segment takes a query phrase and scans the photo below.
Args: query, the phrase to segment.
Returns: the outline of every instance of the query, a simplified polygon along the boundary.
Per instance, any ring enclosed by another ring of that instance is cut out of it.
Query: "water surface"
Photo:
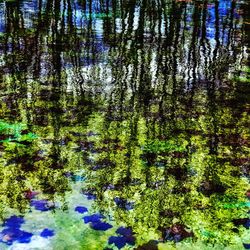
[[[22,250],[119,249],[250,249],[249,225],[250,190],[249,179],[249,93],[250,89],[249,46],[249,6],[246,1],[220,0],[216,1],[152,0],[139,1],[39,0],[0,1],[0,223],[0,249]]]

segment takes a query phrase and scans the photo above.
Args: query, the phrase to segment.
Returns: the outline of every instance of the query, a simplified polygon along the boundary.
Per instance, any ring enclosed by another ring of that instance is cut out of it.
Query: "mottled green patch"
[[[168,140],[164,141],[158,140],[153,140],[155,141],[150,141],[143,147],[143,151],[148,152],[156,153],[169,152],[182,152],[186,151],[186,149],[184,145],[180,145],[177,140]]]
[[[250,207],[250,202],[240,202],[236,203],[227,203],[222,206],[227,209],[238,208]]]
[[[25,134],[23,134],[24,130],[27,130],[27,125],[20,123],[11,124],[3,121],[0,121],[0,132],[4,137],[4,134],[7,138],[0,140],[0,142],[18,142],[31,141],[38,138],[36,134],[29,132],[25,132]]]

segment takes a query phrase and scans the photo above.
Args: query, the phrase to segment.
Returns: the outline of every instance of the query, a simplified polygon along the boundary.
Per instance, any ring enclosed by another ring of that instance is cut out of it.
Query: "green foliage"
[[[10,124],[6,122],[2,121],[0,121],[0,131],[1,133],[5,133],[10,135],[14,135],[16,137],[20,136],[21,131],[27,127],[23,124]]]
[[[186,151],[185,145],[179,144],[181,145],[175,144],[178,143],[178,142],[174,140],[170,140],[166,141],[154,140],[156,141],[150,141],[143,147],[143,151],[148,152],[156,153],[169,152],[182,152]]]
[[[29,132],[25,134],[22,134],[23,131],[27,129],[27,126],[24,124],[18,123],[14,124],[10,124],[6,122],[2,121],[0,121],[0,134],[4,136],[5,135],[8,137],[0,141],[1,142],[20,142],[31,141],[38,138],[37,137],[34,133]]]

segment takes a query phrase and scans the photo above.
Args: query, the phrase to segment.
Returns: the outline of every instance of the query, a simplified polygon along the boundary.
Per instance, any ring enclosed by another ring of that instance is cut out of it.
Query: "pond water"
[[[135,249],[139,250],[204,249],[250,249],[250,164],[249,132],[250,90],[250,71],[249,64],[250,22],[248,1],[220,0],[141,0],[112,1],[92,0],[0,0],[0,250],[82,250]]]

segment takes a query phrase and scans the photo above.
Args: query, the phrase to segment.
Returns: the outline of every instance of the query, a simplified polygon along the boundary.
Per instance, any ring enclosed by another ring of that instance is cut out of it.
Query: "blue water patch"
[[[135,237],[133,236],[133,232],[131,228],[119,227],[116,231],[117,234],[119,234],[119,236],[111,236],[108,241],[109,244],[113,244],[119,249],[123,248],[126,244],[133,245],[135,244]]]
[[[126,238],[123,236],[111,236],[108,241],[108,242],[111,246],[113,244],[119,249],[123,248],[126,244]]]
[[[244,224],[243,226],[247,229],[249,229],[250,227],[250,219],[248,219]]]
[[[101,221],[102,218],[104,218],[104,216],[100,214],[95,214],[91,215],[83,217],[84,223],[86,224],[92,222],[97,222]]]
[[[106,222],[100,221],[104,218],[106,218],[103,215],[99,214],[95,214],[91,215],[83,217],[84,222],[85,224],[90,223],[91,228],[95,230],[101,231],[105,231],[113,227],[112,225]]]
[[[116,231],[116,233],[125,237],[126,241],[126,243],[131,244],[129,245],[134,245],[135,243],[135,237],[133,236],[133,232],[131,228],[119,227]]]
[[[88,210],[86,207],[82,206],[77,206],[75,209],[75,211],[82,214],[83,213],[87,212]]]
[[[21,224],[25,223],[24,222],[24,221],[23,217],[19,217],[14,215],[4,221],[3,226],[5,227],[16,228],[20,228]]]
[[[97,222],[95,222],[91,223],[91,228],[98,231],[105,231],[113,227],[111,224],[105,222],[99,221]]]
[[[13,244],[14,241],[18,241],[20,243],[29,243],[31,240],[31,236],[32,238],[33,234],[25,231],[23,231],[18,228],[14,227],[10,227],[10,228],[3,229],[0,234],[0,242],[2,242],[9,245]]]
[[[22,230],[20,230],[21,225],[25,222],[23,217],[19,217],[19,216],[14,215],[4,221],[3,226],[6,227],[6,228],[1,231],[0,234],[0,242],[2,242],[6,244],[11,245],[14,241],[18,241],[20,243],[29,243],[33,234]]]
[[[30,204],[31,204],[31,206],[35,207],[35,209],[43,212],[48,211],[52,209],[51,205],[50,207],[47,200],[32,200]]]
[[[54,236],[54,231],[47,228],[43,230],[40,235],[41,237],[46,238]]]
[[[250,249],[250,244],[244,243],[243,244],[244,248],[246,249]]]
[[[116,233],[124,236],[129,236],[133,235],[132,229],[131,228],[119,227],[116,231]]]

